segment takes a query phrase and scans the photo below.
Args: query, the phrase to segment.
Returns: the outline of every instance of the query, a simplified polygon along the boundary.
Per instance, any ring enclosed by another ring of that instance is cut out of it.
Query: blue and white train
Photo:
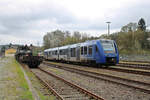
[[[59,47],[51,48],[44,50],[44,58],[50,60],[56,60],[70,62],[85,63],[89,63],[100,65],[114,65],[118,63],[119,61],[119,53],[115,41],[107,39],[97,39],[99,40],[94,40],[88,41],[81,43],[80,43],[69,45]]]

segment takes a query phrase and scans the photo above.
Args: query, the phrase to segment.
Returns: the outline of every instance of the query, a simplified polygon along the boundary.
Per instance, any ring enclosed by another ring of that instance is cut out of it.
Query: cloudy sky
[[[31,43],[37,45],[38,41],[41,45],[42,43],[42,39],[46,32],[53,31],[57,29],[59,29],[65,31],[67,30],[73,32],[71,31],[76,31],[85,32],[91,35],[98,36],[102,34],[107,33],[107,26],[106,22],[111,20],[111,33],[117,31],[119,31],[122,26],[127,24],[130,22],[137,22],[141,17],[145,19],[147,25],[149,25],[150,23],[150,12],[149,14],[150,6],[150,0],[0,0],[0,44],[7,44],[11,43],[20,44],[29,44]]]

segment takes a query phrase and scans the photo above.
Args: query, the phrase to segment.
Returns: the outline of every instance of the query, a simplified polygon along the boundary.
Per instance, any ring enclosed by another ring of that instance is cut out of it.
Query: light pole
[[[106,22],[108,25],[108,37],[110,33],[110,23],[112,22]]]

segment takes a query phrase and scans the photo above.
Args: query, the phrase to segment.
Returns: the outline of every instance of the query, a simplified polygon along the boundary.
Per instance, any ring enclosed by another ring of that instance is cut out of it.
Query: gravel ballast
[[[47,67],[46,65],[42,65],[40,66],[48,69],[46,70],[54,73],[64,78],[81,86],[91,91],[92,91],[107,100],[150,100],[150,94],[145,93],[135,89],[126,87],[125,86],[116,84],[101,80],[99,80],[92,78],[88,77],[78,74],[70,72],[60,69],[51,67]]]

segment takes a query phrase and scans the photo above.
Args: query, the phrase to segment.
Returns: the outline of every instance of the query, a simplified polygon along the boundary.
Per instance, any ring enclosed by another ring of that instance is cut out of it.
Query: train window
[[[52,56],[51,55],[51,50],[48,55]]]
[[[92,46],[89,46],[88,49],[88,54],[91,55],[92,55]]]
[[[87,53],[87,46],[84,46],[84,55],[88,54]]]
[[[95,44],[96,50],[96,52],[98,52],[98,48]]]
[[[75,48],[71,48],[71,57],[75,57],[76,56],[76,52]]]
[[[64,53],[65,56],[66,54],[66,50],[65,48],[63,53]]]
[[[67,49],[64,49],[64,55],[67,55]]]
[[[66,53],[66,49],[62,49],[64,50],[60,50],[60,55],[65,55]]]
[[[62,55],[64,55],[64,50],[62,50]]]
[[[62,50],[60,50],[60,55],[62,55]]]
[[[73,57],[73,48],[71,48],[71,57]]]
[[[114,43],[112,40],[100,40],[101,43],[104,51],[111,51],[112,53],[115,52],[115,48]]]
[[[81,47],[81,55],[83,55],[83,47]]]
[[[57,55],[57,49],[55,52],[55,55]]]
[[[76,48],[74,48],[74,58],[76,55]]]
[[[63,48],[62,53],[63,56],[65,54],[65,50]]]

